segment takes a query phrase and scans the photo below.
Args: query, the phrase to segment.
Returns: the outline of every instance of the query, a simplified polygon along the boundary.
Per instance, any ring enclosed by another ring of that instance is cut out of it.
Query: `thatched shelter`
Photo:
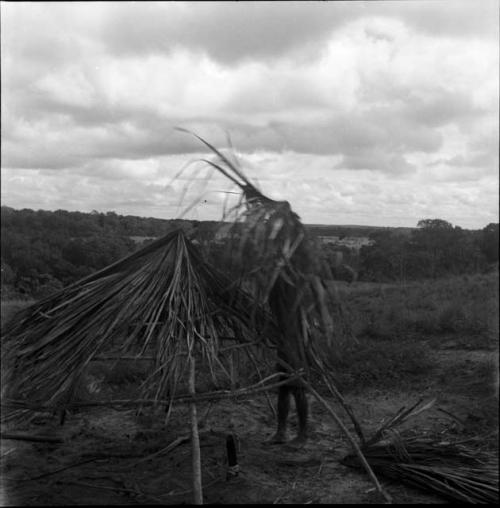
[[[232,284],[225,275],[203,260],[199,251],[182,230],[175,230],[129,256],[77,282],[21,311],[4,327],[2,345],[3,402],[14,399],[21,408],[23,400],[30,406],[63,407],[69,403],[75,385],[89,363],[113,347],[114,354],[153,357],[153,368],[141,388],[140,399],[159,404],[174,400],[179,382],[186,376],[188,361],[194,355],[205,362],[214,380],[229,374],[220,359],[221,337],[241,343],[271,345],[276,332],[269,314],[257,305],[251,296]]]

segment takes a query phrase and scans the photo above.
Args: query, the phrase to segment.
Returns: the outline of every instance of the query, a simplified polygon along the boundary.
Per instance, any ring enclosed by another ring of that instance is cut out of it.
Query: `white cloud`
[[[254,164],[247,171],[259,179],[273,198],[288,199],[307,221],[320,222],[333,215],[351,223],[374,220],[412,225],[424,214],[462,214],[467,208],[466,222],[482,225],[498,211],[494,196],[481,200],[487,185],[498,185],[498,3],[483,1],[481,7],[460,1],[408,2],[295,2],[283,7],[270,2],[194,3],[2,3],[2,135],[3,199],[12,206],[55,207],[109,208],[150,210],[145,215],[172,213],[174,198],[183,188],[173,185],[164,196],[155,187],[167,184],[161,165],[170,164],[167,173],[173,173],[205,147],[195,139],[172,128],[186,126],[218,146],[226,146],[226,130],[245,163]],[[217,180],[208,186],[210,197],[196,213],[216,218],[222,196],[211,191],[223,183]]]

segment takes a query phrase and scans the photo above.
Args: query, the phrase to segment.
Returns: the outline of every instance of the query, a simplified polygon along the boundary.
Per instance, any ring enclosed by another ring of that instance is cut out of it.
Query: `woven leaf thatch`
[[[343,306],[336,296],[329,291],[324,283],[324,279],[331,279],[331,272],[323,261],[320,249],[308,236],[302,223],[287,201],[275,201],[262,194],[248,179],[236,162],[196,134],[191,133],[209,148],[216,156],[216,161],[204,160],[240,188],[242,195],[239,204],[230,210],[224,220],[232,220],[233,226],[229,231],[232,247],[232,260],[239,267],[245,287],[251,287],[258,301],[269,306],[281,332],[281,339],[287,352],[287,358],[294,368],[305,367],[312,364],[318,366],[328,355],[318,354],[318,350],[328,348],[328,354],[336,354],[344,341],[352,338]]]
[[[240,341],[264,341],[264,336],[257,336],[256,330],[266,331],[268,338],[273,336],[269,318],[256,308],[250,296],[232,285],[225,276],[204,262],[197,248],[189,241],[180,229],[170,233],[135,253],[27,308],[10,321],[3,331],[2,349],[5,396],[53,405],[63,401],[88,363],[118,337],[122,337],[120,352],[126,353],[131,351],[138,356],[147,352],[155,358],[154,368],[142,387],[142,397],[158,399],[174,395],[177,384],[184,374],[187,358],[195,352],[207,362],[212,373],[217,369],[224,370],[218,359],[219,336],[232,337]]]

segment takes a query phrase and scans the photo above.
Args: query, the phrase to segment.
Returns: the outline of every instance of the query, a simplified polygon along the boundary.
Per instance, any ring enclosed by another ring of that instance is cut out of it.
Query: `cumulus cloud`
[[[174,186],[161,198],[154,185],[166,185],[165,174],[172,175],[188,160],[206,155],[204,146],[192,137],[174,130],[175,125],[190,128],[219,147],[227,146],[227,132],[236,150],[271,195],[308,204],[302,215],[315,223],[329,214],[321,209],[343,210],[344,217],[375,217],[367,209],[380,189],[390,188],[384,209],[420,218],[424,201],[440,199],[440,192],[420,195],[426,185],[467,185],[462,192],[449,194],[457,212],[467,200],[463,193],[498,181],[498,7],[495,1],[483,1],[479,6],[463,0],[425,2],[409,0],[404,2],[253,2],[33,3],[2,3],[2,166],[5,178],[1,196],[11,204],[26,202],[28,187],[41,204],[66,203],[69,209],[80,206],[130,207],[173,213],[170,205],[183,188]],[[196,213],[215,214],[221,202],[212,186],[205,208]],[[498,209],[491,199],[483,212],[474,197],[467,202],[481,218]],[[109,200],[98,186],[108,187],[112,181],[120,184]],[[378,186],[378,190],[365,187],[367,177]],[[404,192],[404,185],[417,188]],[[305,201],[301,192],[311,196]]]
[[[110,50],[117,54],[170,53],[180,47],[186,47],[195,52],[208,54],[212,58],[227,65],[242,60],[256,60],[275,57],[313,45],[324,39],[334,28],[351,15],[353,8],[341,3],[334,10],[326,3],[305,4],[301,2],[288,2],[286,6],[275,2],[243,2],[238,5],[234,3],[212,2],[196,5],[178,3],[173,6],[154,3],[147,6],[139,5],[125,5],[121,8],[113,11],[116,15],[101,27],[101,38]]]
[[[119,54],[170,53],[181,47],[186,47],[195,52],[205,53],[215,60],[227,64],[232,64],[239,61],[281,58],[285,54],[304,53],[304,48],[316,51],[334,30],[355,19],[378,15],[402,20],[411,27],[433,35],[443,35],[461,37],[468,35],[479,37],[497,33],[498,27],[494,19],[498,15],[496,2],[485,0],[477,8],[471,9],[467,0],[454,1],[452,6],[445,0],[422,2],[418,0],[408,0],[403,7],[395,2],[379,2],[375,5],[371,2],[289,2],[285,5],[274,2],[245,2],[239,3],[209,2],[202,4],[176,3],[169,5],[158,3],[113,6],[104,11],[103,21],[99,25],[98,36],[110,51]],[[370,34],[383,38],[388,37],[373,29]]]
[[[381,152],[367,156],[361,156],[357,155],[353,156],[345,156],[342,161],[337,167],[349,169],[360,169],[379,170],[396,174],[401,175],[417,170],[416,166],[410,163],[402,156],[397,154],[389,155]]]

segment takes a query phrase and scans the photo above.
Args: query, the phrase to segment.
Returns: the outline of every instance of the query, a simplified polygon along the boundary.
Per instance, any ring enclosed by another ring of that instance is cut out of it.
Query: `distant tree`
[[[432,278],[436,278],[439,274],[439,269],[444,260],[447,249],[448,250],[453,237],[453,233],[454,229],[452,224],[442,219],[423,219],[418,222],[417,227],[412,236],[412,241],[414,248],[424,254],[428,262],[428,269],[425,275]]]
[[[499,258],[499,223],[490,223],[482,229],[482,234],[480,240],[480,249],[483,254],[488,262],[491,263],[498,262]]]
[[[64,260],[71,263],[74,267],[83,266],[88,263],[88,257],[83,239],[71,239],[66,245],[63,250],[62,254]]]
[[[426,260],[425,276],[434,278],[454,274],[470,273],[481,270],[484,263],[484,258],[478,247],[477,236],[476,232],[465,230],[440,219],[428,219],[418,222],[418,228],[412,233],[412,246],[415,252]]]
[[[63,258],[61,253],[61,257],[54,259],[51,265],[52,272],[55,278],[62,282],[64,285],[69,284],[90,273],[91,272],[90,268],[84,268],[82,273],[82,267],[77,267]]]
[[[408,240],[405,236],[390,230],[381,229],[374,232],[370,237],[375,243],[370,246],[363,246],[360,251],[359,270],[359,276],[360,280],[374,281],[393,281],[406,279],[408,256]]]

